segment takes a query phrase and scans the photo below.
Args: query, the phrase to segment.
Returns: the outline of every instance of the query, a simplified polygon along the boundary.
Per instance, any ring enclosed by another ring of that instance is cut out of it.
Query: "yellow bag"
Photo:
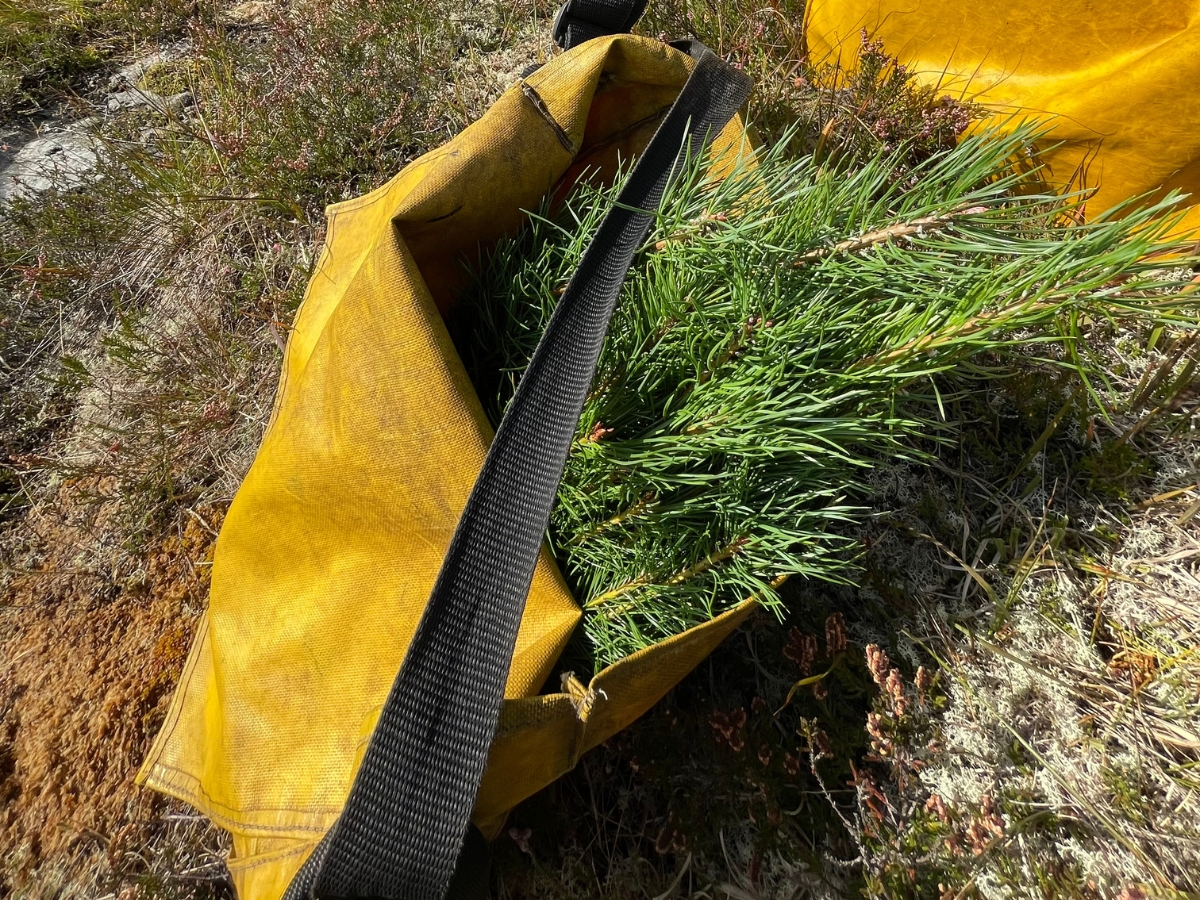
[[[288,343],[274,414],[256,459],[229,511],[216,548],[210,603],[167,718],[138,777],[142,783],[190,803],[233,834],[230,870],[242,900],[276,899],[341,810],[395,673],[403,658],[491,438],[490,428],[438,314],[455,294],[458,255],[515,230],[546,193],[586,167],[609,172],[644,146],[690,73],[690,56],[656,41],[626,35],[593,40],[555,59],[503,95],[486,115],[448,144],[418,159],[376,192],[329,208],[326,243]],[[581,613],[544,547],[521,624],[499,726],[472,818],[488,836],[497,833],[508,810],[573,767],[580,755],[641,716],[751,612],[753,601],[605,669],[586,686],[570,679],[562,693],[536,697]],[[745,125],[735,116],[713,147],[714,165],[725,166],[742,151]]]
[[[1175,188],[1200,200],[1200,52],[1200,0],[1116,0],[1101,4],[1086,0],[1014,0],[969,4],[954,0],[813,0],[809,7],[806,32],[811,58],[853,66],[863,28],[923,82],[951,95],[969,97],[996,111],[991,121],[1001,121],[1017,111],[1053,117],[1052,141],[1064,143],[1046,157],[1052,180],[1066,185],[1082,173],[1082,185],[1098,188],[1086,207],[1092,215],[1146,192],[1161,194]],[[1184,231],[1200,229],[1200,207],[1192,207],[1183,224]]]

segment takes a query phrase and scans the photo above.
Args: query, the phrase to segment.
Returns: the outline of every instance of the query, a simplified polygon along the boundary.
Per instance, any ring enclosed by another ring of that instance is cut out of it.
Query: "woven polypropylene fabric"
[[[464,511],[417,631],[380,717],[342,815],[294,879],[285,897],[369,897],[423,900],[443,898],[453,876],[495,728],[513,648],[533,571],[570,444],[621,285],[682,153],[697,156],[749,96],[750,81],[697,44],[695,69],[593,239],[548,325],[496,435]]]

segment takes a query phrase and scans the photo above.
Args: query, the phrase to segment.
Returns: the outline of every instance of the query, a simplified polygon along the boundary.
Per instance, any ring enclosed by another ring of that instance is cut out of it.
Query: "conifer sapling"
[[[1164,248],[1174,197],[1079,225],[1067,214],[1075,200],[1023,191],[1012,164],[1038,136],[1026,127],[1009,134],[981,133],[911,169],[896,152],[841,171],[785,156],[786,138],[722,181],[708,181],[697,163],[676,179],[625,284],[567,463],[551,522],[550,543],[585,612],[584,628],[598,667],[699,624],[751,597],[781,613],[780,585],[790,577],[839,581],[853,577],[855,526],[870,514],[866,474],[886,460],[922,460],[934,440],[955,440],[939,411],[948,378],[991,379],[1034,358],[1073,368],[1086,383],[1104,374],[1087,360],[1086,323],[1109,319],[1161,323],[1194,320],[1198,299],[1165,287],[1151,253]],[[490,416],[497,422],[556,302],[617,188],[581,183],[552,216],[545,209],[483,262],[460,324],[459,348]]]

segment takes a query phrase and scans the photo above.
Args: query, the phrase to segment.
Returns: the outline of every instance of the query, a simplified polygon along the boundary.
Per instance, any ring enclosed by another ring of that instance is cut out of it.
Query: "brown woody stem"
[[[907,222],[896,224],[842,241],[829,247],[820,248],[809,252],[796,259],[792,265],[798,268],[834,255],[854,252],[874,246],[942,229],[961,216],[986,212],[986,207],[977,206],[957,210],[953,212],[924,217]]]
[[[735,555],[749,542],[749,538],[743,537],[735,540],[725,547],[708,555],[703,559],[673,575],[661,583],[672,586],[678,585],[694,578]],[[630,592],[656,582],[652,575],[643,575],[593,598],[584,604],[584,609],[594,609]]]

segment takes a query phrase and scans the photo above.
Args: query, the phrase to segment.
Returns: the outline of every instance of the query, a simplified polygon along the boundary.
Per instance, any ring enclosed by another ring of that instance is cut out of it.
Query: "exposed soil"
[[[151,551],[133,554],[114,548],[104,505],[97,510],[84,498],[96,484],[67,483],[51,501],[31,510],[23,530],[22,562],[4,588],[0,608],[4,623],[0,638],[0,800],[0,856],[13,883],[0,885],[1,897],[47,861],[90,860],[88,868],[97,882],[127,874],[126,850],[142,845],[162,815],[164,800],[135,786],[132,780],[164,716],[206,598],[211,547],[222,514],[214,509],[189,519]],[[105,544],[115,562],[99,563]]]

